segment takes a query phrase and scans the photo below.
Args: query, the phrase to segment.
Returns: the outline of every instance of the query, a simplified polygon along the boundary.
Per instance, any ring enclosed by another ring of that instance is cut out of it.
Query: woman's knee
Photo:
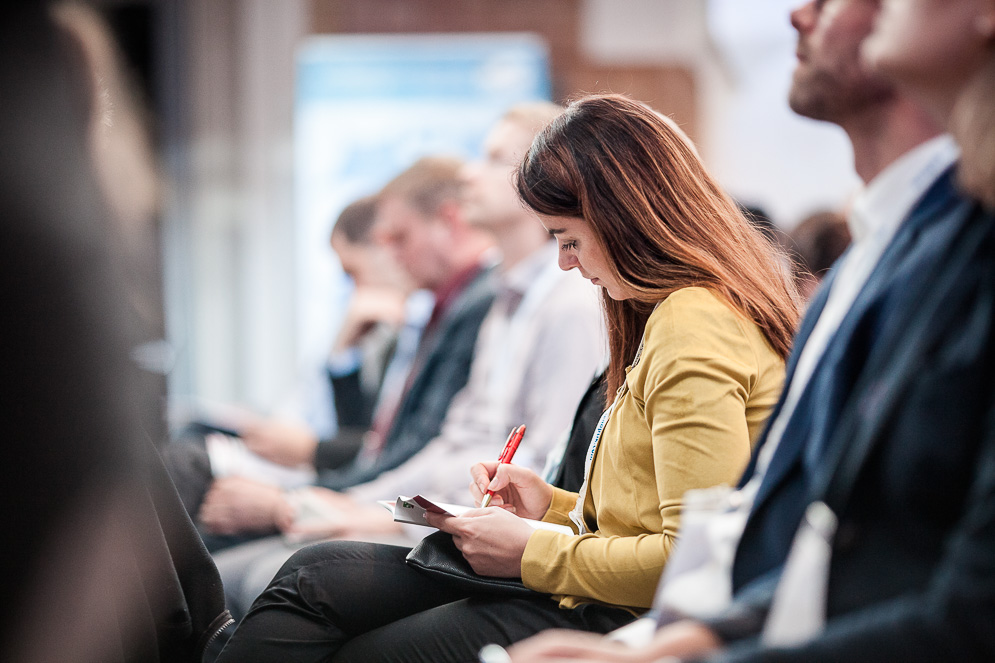
[[[409,549],[404,547],[352,541],[330,541],[307,546],[297,551],[288,559],[274,576],[274,580],[300,571],[305,568],[317,565],[333,565],[337,562],[350,564],[361,563],[369,563],[370,565],[403,563]]]

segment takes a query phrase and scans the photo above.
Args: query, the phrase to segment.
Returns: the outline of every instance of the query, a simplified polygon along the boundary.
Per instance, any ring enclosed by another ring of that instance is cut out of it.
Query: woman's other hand
[[[499,506],[524,518],[539,520],[544,516],[552,501],[553,489],[534,472],[526,468],[509,463],[499,463],[495,460],[475,464],[471,469],[472,480],[470,490],[475,505],[479,506],[487,490],[491,489],[494,493],[490,506]]]
[[[534,530],[530,525],[517,516],[503,509],[487,509],[470,510],[461,516],[454,516],[426,513],[426,519],[429,524],[452,535],[454,542],[475,572],[481,575],[495,577],[521,577],[521,561],[529,538]]]

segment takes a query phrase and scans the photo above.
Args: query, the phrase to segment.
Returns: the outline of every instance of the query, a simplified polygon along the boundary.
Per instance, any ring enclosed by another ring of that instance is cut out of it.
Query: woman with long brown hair
[[[535,593],[525,596],[482,595],[459,585],[444,584],[405,565],[405,548],[339,542],[312,546],[293,557],[254,605],[221,658],[233,661],[468,661],[486,643],[509,644],[550,627],[606,632],[626,623],[650,606],[655,586],[676,539],[684,491],[737,481],[778,393],[798,312],[793,285],[776,251],[709,177],[688,140],[672,123],[641,104],[617,95],[582,98],[538,135],[518,172],[518,192],[560,244],[560,267],[578,270],[602,289],[611,356],[606,378],[614,395],[589,446],[585,484],[578,495],[553,487],[525,468],[488,461],[473,466],[471,492],[479,504],[488,488],[494,491],[493,508],[473,510],[459,517],[429,515],[430,523],[449,533],[473,569],[483,576],[518,577]],[[569,525],[572,534],[531,527],[525,518]]]
[[[552,235],[564,235],[560,246],[567,255],[584,249],[564,233],[555,233],[556,217],[566,218],[568,226],[583,227],[592,234],[619,289],[615,294],[607,287],[603,301],[611,345],[610,386],[613,391],[621,385],[625,366],[633,357],[653,307],[681,288],[698,287],[709,289],[759,329],[777,355],[786,359],[798,317],[797,296],[785,276],[780,258],[763,235],[752,227],[731,199],[710,178],[686,136],[670,120],[621,95],[592,96],[575,103],[537,139],[521,167],[518,186],[522,200],[538,214]],[[561,259],[561,266],[568,269],[575,265]]]

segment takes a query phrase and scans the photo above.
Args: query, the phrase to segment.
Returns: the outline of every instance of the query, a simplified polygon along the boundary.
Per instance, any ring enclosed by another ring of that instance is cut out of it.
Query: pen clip
[[[507,455],[519,428],[520,427],[514,427],[509,434],[505,444],[499,456],[498,461],[499,463],[503,463],[505,458]]]

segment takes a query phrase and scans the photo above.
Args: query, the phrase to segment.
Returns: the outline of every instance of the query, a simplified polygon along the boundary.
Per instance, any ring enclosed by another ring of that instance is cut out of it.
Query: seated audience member
[[[223,449],[229,453],[239,452],[235,462],[221,471],[212,465],[209,453],[208,435],[220,435],[210,426],[196,421],[186,426],[162,453],[188,511],[195,516],[213,479],[229,476],[263,480],[289,488],[308,481],[308,474],[298,469],[307,465],[327,467],[340,466],[354,458],[371,423],[374,407],[382,390],[388,402],[392,402],[403,388],[427,313],[423,308],[424,292],[413,295],[407,277],[386,250],[373,240],[372,231],[376,215],[376,198],[371,196],[357,200],[343,209],[334,226],[329,240],[354,288],[344,320],[324,370],[334,403],[337,432],[333,439],[320,445],[316,435],[308,426],[283,419],[249,419],[236,430],[244,447],[236,450],[224,444]],[[209,546],[215,548],[227,539],[207,535]],[[256,462],[254,454],[270,463]],[[313,458],[320,449],[321,459]],[[284,464],[292,470],[282,471]]]
[[[806,301],[811,298],[819,284],[850,243],[851,237],[846,218],[843,214],[832,211],[820,211],[808,216],[790,231],[787,236],[792,258],[794,258],[793,271],[799,292]]]
[[[247,448],[269,461],[288,466],[310,464],[323,468],[339,467],[353,459],[360,449],[363,436],[372,423],[374,409],[383,388],[393,396],[403,385],[424,320],[409,313],[407,301],[412,291],[409,278],[396,263],[388,250],[375,241],[372,233],[376,216],[377,197],[369,196],[345,206],[333,227],[330,242],[344,271],[354,285],[344,319],[331,349],[326,371],[334,401],[337,430],[334,439],[322,443],[309,427],[289,421],[274,419],[251,422],[239,431]]]
[[[355,285],[344,320],[324,369],[334,406],[337,428],[335,439],[320,446],[316,434],[306,425],[284,419],[247,418],[241,425],[234,426],[244,447],[239,453],[296,469],[306,465],[341,466],[356,456],[372,420],[373,410],[381,389],[395,397],[403,387],[425,318],[417,294],[405,301],[412,292],[407,277],[386,250],[373,240],[372,228],[376,217],[376,198],[370,195],[346,206],[337,218],[329,240],[346,274]],[[211,425],[195,421],[186,425],[162,454],[188,512],[195,516],[214,477],[206,437],[219,434]],[[286,476],[284,487],[293,487],[293,482],[307,482],[306,472],[268,471],[274,466],[247,460],[254,473],[235,467],[224,475],[262,479],[268,476],[274,484]],[[301,460],[316,449],[324,451],[321,461]],[[209,546],[218,544],[208,535]]]
[[[521,205],[510,176],[538,131],[564,110],[550,102],[515,106],[496,124],[486,140],[484,161],[463,168],[462,210],[468,222],[493,234],[503,257],[497,269],[498,295],[481,327],[467,385],[452,401],[439,435],[408,461],[370,481],[336,495],[319,488],[311,489],[309,499],[322,500],[328,509],[327,518],[313,517],[283,527],[287,533],[309,537],[402,542],[411,545],[427,533],[422,526],[401,527],[376,501],[421,493],[444,502],[458,503],[466,501],[467,469],[477,461],[497,455],[511,428],[525,423],[529,436],[515,457],[516,463],[539,471],[547,454],[567,429],[582,394],[605,356],[605,334],[600,315],[596,289],[575,272],[563,272],[556,266],[556,246],[531,211]],[[239,618],[301,543],[276,537],[216,556],[233,612]]]
[[[512,598],[478,594],[436,580],[404,564],[405,547],[348,542],[322,543],[297,552],[254,604],[220,657],[222,661],[322,660],[469,661],[485,642],[511,643],[550,626],[605,632],[630,621],[652,603],[652,589],[675,541],[684,491],[734,480],[740,474],[779,390],[797,313],[794,289],[780,267],[780,258],[705,171],[688,140],[674,124],[643,105],[619,96],[586,98],[573,104],[537,136],[517,174],[518,192],[558,242],[560,268],[577,270],[601,288],[609,338],[608,392],[614,397],[592,441],[591,463],[579,494],[558,490],[524,467],[490,461],[473,466],[471,491],[478,501],[489,485],[496,490],[495,508],[473,510],[461,517],[430,516],[430,523],[449,533],[477,574],[520,578],[535,595]],[[533,529],[523,518],[542,519],[573,528],[573,534]]]
[[[124,227],[130,220],[117,206],[137,181],[107,165],[101,148],[119,140],[117,156],[150,169],[137,145],[114,132],[132,125],[130,102],[116,86],[120,75],[116,46],[101,17],[85,7],[39,3],[6,3],[0,11],[0,40],[15,56],[0,61],[0,95],[5,100],[0,122],[0,242],[7,253],[0,269],[0,289],[5,308],[0,334],[7,352],[3,372],[6,388],[0,407],[5,456],[0,473],[6,504],[2,517],[4,573],[0,574],[4,600],[0,615],[0,660],[12,662],[71,661],[102,663],[181,662],[198,660],[207,640],[229,623],[218,577],[159,460],[149,432],[149,414],[159,406],[130,355],[137,339],[145,340],[145,324],[131,272],[138,229]]]
[[[689,613],[692,617],[660,629],[649,646],[633,648],[551,632],[511,651],[515,663],[570,660],[652,662],[668,656],[707,661],[991,661],[995,655],[995,435],[992,386],[995,283],[995,218],[955,191],[952,164],[957,154],[946,138],[926,140],[939,129],[920,108],[860,65],[858,49],[873,26],[878,3],[856,0],[806,3],[792,14],[800,45],[790,102],[798,113],[838,123],[850,134],[859,174],[869,182],[852,207],[854,244],[812,302],[789,361],[787,385],[753,469],[744,478],[732,516],[712,519],[714,533],[738,519],[740,534],[724,576],[733,598],[727,608],[697,614],[683,607],[688,596],[717,587],[713,573],[666,579],[661,589],[661,623]],[[878,67],[899,77],[899,52],[911,73],[944,48],[991,48],[991,33],[975,32],[954,3],[902,0],[878,20],[883,34],[865,47]],[[961,72],[948,64],[934,71],[937,84],[956,80]],[[891,21],[918,15],[929,7],[936,11],[917,24],[894,26]],[[721,547],[711,551],[714,558],[724,557]]]
[[[95,176],[116,226],[114,230],[120,250],[116,252],[127,283],[126,297],[138,323],[131,352],[139,369],[139,387],[145,395],[142,406],[145,429],[157,447],[169,441],[165,417],[167,360],[162,359],[165,329],[161,279],[162,267],[159,238],[163,187],[153,143],[149,111],[144,107],[140,88],[101,15],[86,2],[67,1],[51,3],[57,23],[71,34],[67,44],[72,50],[70,60],[80,71],[80,84],[87,88],[87,93],[98,95],[91,105],[87,131],[88,146],[93,156]]]
[[[376,229],[415,285],[435,293],[435,306],[421,336],[401,393],[393,402],[381,402],[359,453],[349,462],[329,468],[322,461],[334,456],[333,440],[299,448],[298,462],[311,458],[318,471],[317,484],[337,491],[368,481],[405,461],[438,435],[445,414],[454,395],[466,384],[478,330],[493,299],[490,250],[493,241],[486,233],[465,223],[458,204],[460,161],[447,158],[423,158],[386,185],[379,195]],[[205,495],[198,516],[209,533],[216,535],[258,535],[276,532],[279,523],[292,521],[294,509],[284,492],[273,486],[232,476],[215,480]]]
[[[377,404],[387,398],[391,403],[400,396],[422,330],[430,312],[424,305],[426,298],[414,294],[410,279],[386,248],[375,240],[373,231],[376,214],[375,197],[363,199],[363,215],[353,219],[340,219],[332,232],[331,243],[341,262],[343,270],[352,280],[354,288],[343,322],[333,346],[327,370],[333,393],[338,427],[334,447],[344,451],[340,459],[315,460],[317,467],[338,467],[353,457],[353,451],[358,452],[362,437],[372,424]],[[281,461],[286,464],[298,459],[292,457]]]
[[[515,463],[540,470],[550,449],[568,427],[580,399],[606,354],[605,333],[599,310],[597,289],[577,274],[557,269],[556,246],[531,211],[521,205],[512,183],[512,174],[537,132],[564,110],[552,103],[521,105],[510,110],[487,135],[484,161],[463,168],[462,207],[467,222],[492,234],[503,256],[497,270],[498,295],[482,326],[467,386],[454,398],[439,436],[405,464],[349,491],[355,501],[369,501],[426,491],[447,502],[466,497],[466,470],[475,462],[497,453],[512,427],[525,423],[530,441],[519,449]]]

